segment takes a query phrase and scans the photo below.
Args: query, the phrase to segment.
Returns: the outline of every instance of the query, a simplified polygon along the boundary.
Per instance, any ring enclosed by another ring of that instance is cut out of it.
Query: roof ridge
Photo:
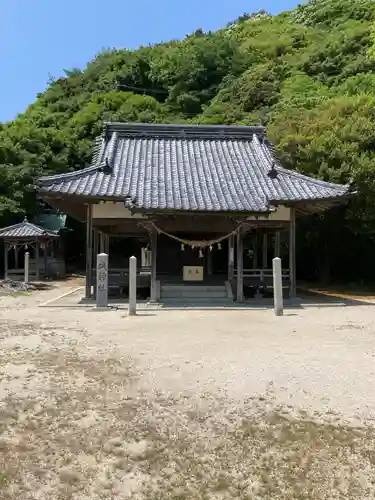
[[[254,133],[260,137],[264,137],[266,133],[265,127],[261,126],[233,125],[219,125],[197,124],[164,124],[125,122],[107,122],[104,129],[105,133],[117,132],[122,135],[137,136],[142,135],[152,137],[158,136],[189,137],[197,136],[202,139],[203,136],[213,139],[231,137],[237,137],[240,139],[251,139]]]

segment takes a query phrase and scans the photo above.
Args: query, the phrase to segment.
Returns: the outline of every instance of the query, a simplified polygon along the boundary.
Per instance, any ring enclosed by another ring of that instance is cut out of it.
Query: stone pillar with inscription
[[[274,311],[276,316],[283,316],[283,294],[282,277],[282,273],[281,258],[277,257],[273,259],[273,280],[274,302]]]
[[[96,281],[96,307],[104,308],[108,306],[108,255],[104,253],[97,254],[97,265],[96,274],[97,272]]]
[[[130,317],[136,315],[137,291],[137,260],[135,256],[131,256],[129,260],[129,296],[128,313]]]
[[[30,255],[28,251],[24,253],[24,282],[27,283],[29,282],[29,259]]]

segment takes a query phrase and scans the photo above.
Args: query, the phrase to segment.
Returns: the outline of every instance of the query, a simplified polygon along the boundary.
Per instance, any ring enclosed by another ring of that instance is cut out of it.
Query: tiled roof
[[[56,232],[48,231],[41,227],[31,223],[25,218],[23,222],[10,226],[0,229],[0,238],[10,238],[14,239],[35,238],[57,237]]]
[[[264,212],[269,210],[269,205],[276,202],[315,201],[340,197],[348,194],[348,187],[310,178],[299,173],[282,168],[275,155],[272,145],[265,137],[265,129],[261,127],[231,126],[123,124],[111,123],[106,125],[103,135],[96,142],[92,165],[84,170],[39,179],[38,184],[41,192],[129,200],[137,207],[145,209],[163,209],[205,211],[229,211]]]

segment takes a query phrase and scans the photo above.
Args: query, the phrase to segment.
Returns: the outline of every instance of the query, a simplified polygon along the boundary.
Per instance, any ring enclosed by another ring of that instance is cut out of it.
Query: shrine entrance
[[[164,235],[160,235],[158,240],[157,255],[157,277],[161,282],[165,281],[172,282],[188,282],[192,284],[208,284],[220,282],[224,283],[227,278],[228,246],[227,240],[223,243],[201,248],[174,240]],[[175,235],[185,241],[189,240],[194,241],[202,241],[204,236],[197,234],[175,233]]]

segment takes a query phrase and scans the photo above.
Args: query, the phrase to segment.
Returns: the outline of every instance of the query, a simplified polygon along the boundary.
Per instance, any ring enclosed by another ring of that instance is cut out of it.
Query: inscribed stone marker
[[[96,294],[96,307],[108,307],[108,255],[104,253],[97,254],[97,274],[96,287],[97,285]]]
[[[136,301],[137,285],[136,281],[137,277],[136,275],[137,269],[137,261],[136,257],[132,256],[129,260],[129,306],[128,312],[129,316],[136,315]]]
[[[277,257],[273,259],[273,279],[274,301],[274,311],[276,316],[283,316],[283,299],[282,276],[282,272],[281,259]]]
[[[29,252],[25,252],[24,257],[24,282],[27,283],[29,282],[29,256],[30,256]]]

